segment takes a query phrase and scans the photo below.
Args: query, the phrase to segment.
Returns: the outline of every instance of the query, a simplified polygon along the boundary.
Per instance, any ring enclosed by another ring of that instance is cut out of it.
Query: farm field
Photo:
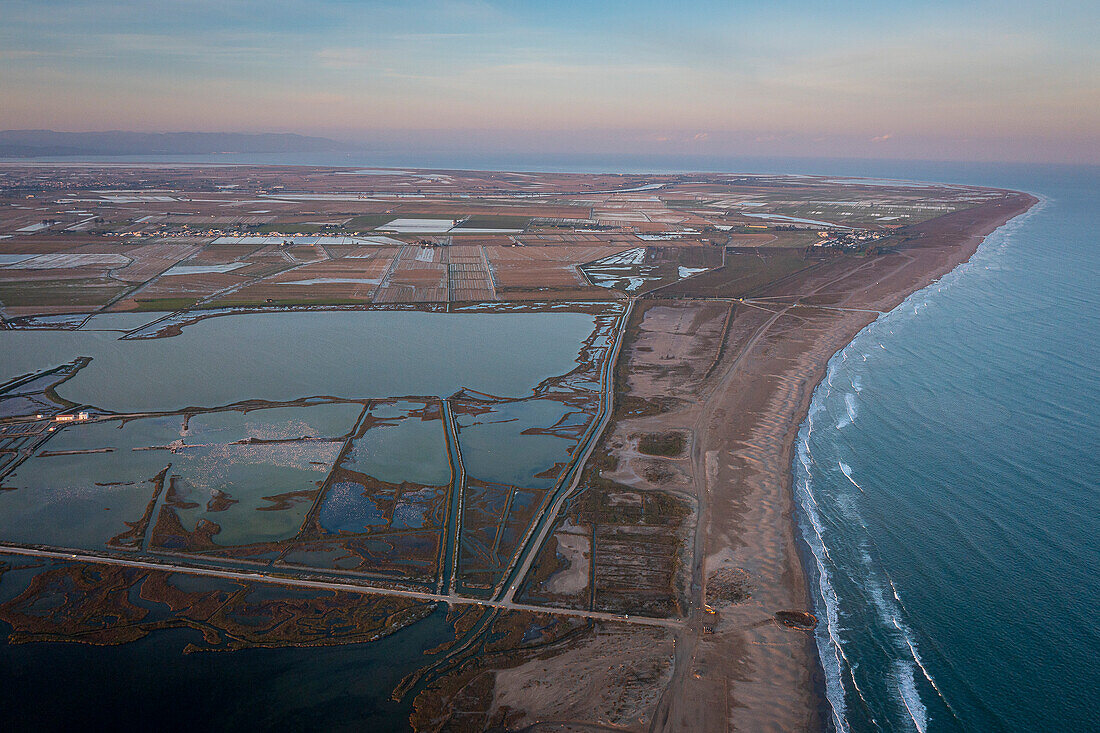
[[[611,300],[640,295],[744,256],[740,249],[769,247],[811,256],[893,246],[899,228],[983,203],[991,193],[967,187],[896,188],[820,178],[707,174],[642,176],[370,170],[369,175],[343,169],[256,167],[23,166],[3,163],[0,167],[0,316],[11,325],[23,318],[74,313],[186,310],[228,306],[361,305],[428,307],[468,302],[563,300]],[[640,250],[644,261],[624,267],[614,258],[632,259]]]
[[[354,658],[377,672],[363,687],[390,719],[417,729],[513,727],[588,716],[628,730],[661,714],[705,715],[710,703],[669,713],[663,690],[677,684],[687,701],[710,699],[709,676],[686,676],[686,650],[699,649],[722,682],[739,685],[744,673],[719,636],[776,674],[798,675],[806,668],[808,615],[785,528],[783,486],[769,482],[804,383],[835,346],[953,256],[953,233],[1003,216],[1021,203],[1008,192],[961,186],[912,187],[824,178],[710,174],[618,175],[244,166],[0,165],[0,621],[10,628],[7,650],[40,642],[76,642],[138,661],[146,655],[263,649],[295,655],[287,670]],[[753,692],[743,702],[776,730],[798,726]],[[201,654],[211,672],[232,669],[245,655]]]

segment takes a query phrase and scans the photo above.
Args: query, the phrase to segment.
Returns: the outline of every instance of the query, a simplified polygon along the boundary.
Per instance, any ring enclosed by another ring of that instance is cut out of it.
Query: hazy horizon
[[[294,132],[374,147],[455,152],[830,157],[976,161],[1100,163],[1100,46],[1092,33],[1100,13],[1091,3],[1067,2],[1050,9],[1022,3],[973,3],[963,8],[935,1],[892,7],[861,1],[833,10],[796,2],[760,6],[704,2],[687,11],[654,3],[607,3],[596,9],[521,2],[309,3],[147,3],[31,2],[6,2],[0,37],[1,128],[76,131]]]

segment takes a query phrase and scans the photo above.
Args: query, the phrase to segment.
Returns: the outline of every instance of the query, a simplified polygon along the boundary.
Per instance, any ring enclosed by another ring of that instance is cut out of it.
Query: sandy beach
[[[666,730],[812,730],[822,728],[825,712],[815,676],[818,665],[810,636],[774,622],[774,613],[781,609],[808,610],[808,588],[795,538],[790,470],[795,438],[829,359],[878,315],[969,259],[985,236],[1038,201],[1029,195],[1012,194],[997,202],[942,217],[909,229],[906,242],[894,253],[870,259],[863,265],[843,272],[826,265],[779,284],[770,293],[734,310],[721,363],[699,413],[692,458],[706,473],[706,490],[700,521],[705,538],[705,563],[694,572],[698,586],[689,624],[678,645],[678,672],[675,683],[666,693],[667,704],[656,727]],[[746,572],[751,579],[751,598],[719,609],[712,633],[706,627],[711,617],[699,601],[712,601],[706,582],[725,568]]]
[[[603,438],[602,481],[612,484],[599,501],[614,504],[659,491],[690,506],[692,519],[663,528],[682,542],[679,569],[669,572],[669,587],[678,588],[682,625],[667,630],[634,628],[613,622],[599,622],[588,636],[524,664],[496,671],[490,719],[536,730],[597,730],[607,726],[634,730],[783,731],[822,729],[828,716],[812,635],[788,621],[811,609],[807,580],[794,531],[791,467],[795,438],[830,358],[879,315],[968,259],[986,235],[1037,202],[1032,196],[1006,192],[1001,199],[904,229],[898,245],[855,266],[843,258],[822,261],[745,299],[722,298],[720,281],[686,282],[636,302],[619,367],[622,395],[631,408],[621,410]],[[662,558],[650,554],[644,561],[584,544],[567,520],[557,544],[569,558],[593,556],[599,567],[617,566],[643,590]],[[642,449],[642,436],[686,436],[682,455],[657,456]],[[612,590],[602,590],[596,573],[596,606],[615,603]],[[584,523],[584,512],[571,518]]]

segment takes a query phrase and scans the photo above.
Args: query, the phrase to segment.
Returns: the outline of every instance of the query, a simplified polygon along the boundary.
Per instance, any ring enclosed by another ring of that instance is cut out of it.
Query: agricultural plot
[[[381,283],[374,301],[378,303],[427,303],[448,301],[448,268],[443,259],[443,252],[436,248],[406,246],[399,251],[388,272]]]
[[[448,272],[448,286],[449,300],[453,302],[497,300],[491,273],[488,268],[488,263],[483,247],[464,245],[455,245],[445,249]]]
[[[177,263],[186,260],[201,250],[200,245],[189,243],[162,242],[158,243],[127,247],[124,254],[132,261],[128,265],[112,272],[114,277],[127,283],[143,283],[161,274],[180,267]]]
[[[545,298],[564,299],[598,299],[608,297],[607,293],[590,285],[578,268],[587,259],[596,258],[621,251],[621,248],[601,246],[597,240],[596,246],[536,246],[487,248],[486,252],[496,291],[501,300]]]
[[[48,279],[0,279],[0,301],[7,316],[12,317],[70,313],[85,313],[107,307],[128,290],[126,286],[111,278],[82,277],[78,275],[71,278],[52,277]]]
[[[257,279],[215,300],[214,304],[220,306],[240,306],[274,304],[325,304],[368,303],[372,301],[396,251],[392,248],[371,248],[370,256],[353,259],[326,259],[291,267],[282,259],[282,266],[277,268],[273,265],[271,274],[258,274]],[[258,263],[251,267],[260,267]]]
[[[126,247],[118,243],[76,244],[51,238],[32,246],[23,240],[14,240],[8,248],[19,250],[18,254],[5,255],[0,262],[0,300],[6,313],[14,317],[38,314],[50,314],[96,310],[109,304],[133,286],[127,280],[135,270],[145,268],[158,271],[168,268],[175,260],[167,252],[139,247]],[[180,257],[189,251],[184,247]]]
[[[149,283],[139,291],[127,296],[114,305],[115,310],[169,311],[188,308],[230,289],[241,287],[248,283],[249,279],[233,272],[185,272],[185,274],[171,275],[166,274]]]

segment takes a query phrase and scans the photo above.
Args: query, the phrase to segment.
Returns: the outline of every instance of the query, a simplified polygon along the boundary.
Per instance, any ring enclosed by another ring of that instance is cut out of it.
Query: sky
[[[837,1],[613,2],[443,0],[361,1],[139,0],[0,0],[0,129],[280,132],[320,135],[380,148],[526,152],[769,155],[1100,163],[1100,2]]]

